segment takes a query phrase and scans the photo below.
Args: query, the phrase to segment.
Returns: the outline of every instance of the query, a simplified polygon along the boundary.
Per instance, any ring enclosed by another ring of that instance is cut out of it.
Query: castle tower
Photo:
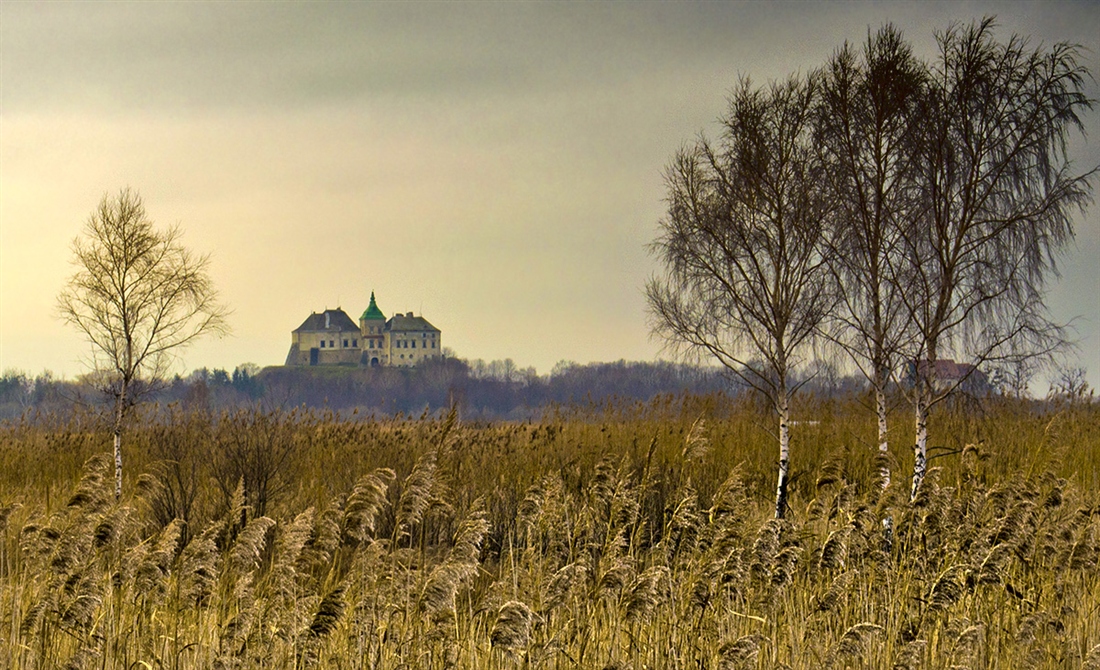
[[[389,364],[388,358],[383,347],[386,318],[377,305],[374,292],[372,291],[369,305],[361,316],[359,321],[363,354],[361,359],[364,364],[371,367]]]

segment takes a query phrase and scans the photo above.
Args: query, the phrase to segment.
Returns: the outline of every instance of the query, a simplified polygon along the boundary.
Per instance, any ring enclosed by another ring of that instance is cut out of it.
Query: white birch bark
[[[783,518],[786,510],[788,493],[787,489],[789,472],[789,406],[786,393],[782,391],[778,407],[779,417],[779,438],[780,452],[775,514],[775,518]]]
[[[113,444],[115,467],[115,497],[117,501],[121,498],[122,486],[123,468],[121,446],[121,438],[126,398],[126,386],[124,383],[117,399],[116,416],[113,435]]]
[[[880,487],[884,491],[888,488],[891,482],[891,473],[886,455],[888,451],[887,420],[885,394],[883,390],[884,384],[877,386],[875,392],[879,450],[881,458],[880,471]],[[881,521],[883,532],[883,548],[888,552],[892,549],[893,533],[892,516],[886,516]]]
[[[885,394],[881,386],[875,390],[876,402],[876,409],[878,436],[878,447],[881,457],[882,455],[880,470],[880,485],[883,490],[888,489],[891,479],[891,473],[885,457],[888,451],[887,418],[887,414]]]
[[[916,435],[914,472],[911,493],[911,499],[915,498],[918,490],[925,476],[927,468],[927,400],[924,388],[918,390],[915,405],[915,425]]]

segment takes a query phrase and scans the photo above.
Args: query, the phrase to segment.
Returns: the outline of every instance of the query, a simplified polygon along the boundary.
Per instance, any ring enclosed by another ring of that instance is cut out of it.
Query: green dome
[[[372,291],[369,305],[360,318],[360,320],[385,320],[385,316],[378,307],[376,303],[374,292]]]

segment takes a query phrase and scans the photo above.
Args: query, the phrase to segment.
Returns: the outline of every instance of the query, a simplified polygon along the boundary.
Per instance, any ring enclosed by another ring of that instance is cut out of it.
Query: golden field
[[[995,399],[937,407],[931,428],[932,472],[913,502],[909,501],[911,421],[903,406],[891,416],[892,485],[880,491],[872,413],[856,401],[802,401],[792,433],[792,505],[785,521],[773,520],[775,452],[771,414],[748,401],[688,396],[638,404],[558,410],[532,423],[467,423],[453,415],[376,419],[308,412],[246,410],[216,415],[150,407],[124,436],[126,484],[121,501],[114,501],[109,432],[95,417],[36,417],[0,426],[0,667],[7,668],[983,668],[1100,668],[1100,408],[1095,404],[1037,404]]]

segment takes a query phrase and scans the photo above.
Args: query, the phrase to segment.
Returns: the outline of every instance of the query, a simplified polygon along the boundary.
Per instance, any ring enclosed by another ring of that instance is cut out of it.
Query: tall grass
[[[748,402],[688,397],[630,406],[563,410],[539,423],[469,425],[452,416],[360,421],[304,412],[194,415],[159,410],[134,427],[124,445],[131,474],[123,500],[114,501],[107,429],[82,416],[62,424],[27,420],[0,428],[0,668],[327,668],[465,667],[620,668],[911,668],[1100,668],[1100,414],[1093,405],[1040,408],[1017,404],[947,407],[933,425],[935,457],[927,481],[911,503],[904,475],[885,491],[878,489],[873,426],[857,402],[806,402],[794,418],[792,513],[783,521],[770,518],[774,452],[770,418]],[[910,433],[901,427],[893,437],[892,465],[900,475],[911,468]],[[882,519],[893,518],[891,541],[883,535]]]

